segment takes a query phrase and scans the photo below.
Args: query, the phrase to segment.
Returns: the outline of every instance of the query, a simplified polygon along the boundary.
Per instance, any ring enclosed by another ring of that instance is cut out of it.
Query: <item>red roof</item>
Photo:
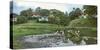
[[[40,15],[37,13],[33,13],[33,15]]]

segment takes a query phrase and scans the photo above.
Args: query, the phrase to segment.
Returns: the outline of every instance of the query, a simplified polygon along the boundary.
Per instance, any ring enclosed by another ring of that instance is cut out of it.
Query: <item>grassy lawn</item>
[[[38,23],[35,21],[31,21],[33,20],[29,21],[26,23],[13,25],[13,48],[23,48],[22,44],[23,43],[18,40],[19,39],[24,36],[31,35],[44,34],[55,32],[59,29],[65,28],[63,26],[59,27],[57,27],[59,26],[55,24],[43,23]],[[85,28],[78,28],[74,30],[73,29],[69,28],[66,28],[65,31],[65,36],[67,36],[66,33],[67,35],[67,31],[71,29],[71,30],[75,31],[75,30],[79,30],[80,32],[80,36],[82,37],[87,36],[85,37],[91,37],[87,42],[86,40],[87,44],[89,44],[98,43],[96,42],[97,38],[95,41],[92,37],[94,37],[96,38],[97,36],[97,28],[95,27],[92,28],[87,28],[89,29]]]
[[[54,24],[44,23],[38,23],[35,21],[29,21],[26,23],[21,24],[13,25],[13,47],[16,48],[22,48],[21,43],[19,40],[16,39],[19,39],[24,36],[29,35],[34,35],[41,34],[45,34],[55,32],[58,28],[58,26]]]
[[[27,23],[15,25],[13,25],[13,31],[14,35],[13,33],[14,37],[16,36],[20,36],[31,35],[41,34],[53,32],[57,30],[57,25],[53,24],[43,23],[37,23],[34,21],[30,21]]]

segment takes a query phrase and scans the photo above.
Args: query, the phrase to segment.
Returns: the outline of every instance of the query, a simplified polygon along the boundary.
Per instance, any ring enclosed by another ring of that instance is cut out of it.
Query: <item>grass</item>
[[[13,25],[13,48],[16,48],[14,49],[19,48],[17,49],[22,48],[23,48],[22,43],[17,39],[19,39],[24,36],[31,35],[45,34],[55,32],[59,29],[61,29],[61,31],[64,27],[63,26],[59,27],[57,26],[59,25],[47,23],[38,23],[35,21],[31,21],[33,20],[29,21],[26,23]],[[80,36],[82,37],[86,36],[87,37],[96,37],[97,38],[97,28],[95,27],[91,28],[93,27],[89,28],[85,28],[83,25],[84,28],[77,28],[74,30],[72,31],[78,30],[80,31]],[[87,42],[87,44],[93,44],[97,43],[97,39],[96,40],[92,38],[91,38],[85,42]],[[72,30],[72,28],[65,28],[65,32],[65,36],[67,36],[67,31],[71,29]],[[74,41],[78,39],[77,37],[76,39],[74,38],[72,36],[72,39],[75,39]],[[82,27],[81,25],[80,27]],[[67,27],[67,26],[66,25],[66,27]]]
[[[15,25],[13,25],[13,32],[14,34],[12,35],[17,36],[22,36],[29,35],[33,34],[31,35],[36,34],[34,35],[39,34],[49,33],[55,31],[56,31],[57,27],[57,25],[53,24],[44,23],[46,24],[42,23],[37,23],[34,21],[30,21],[27,23]]]
[[[21,42],[18,40],[16,40],[24,36],[29,35],[34,35],[41,34],[45,34],[49,33],[54,32],[58,29],[58,26],[54,24],[44,23],[38,23],[34,21],[29,21],[26,23],[13,25],[13,48],[24,48],[21,46]]]

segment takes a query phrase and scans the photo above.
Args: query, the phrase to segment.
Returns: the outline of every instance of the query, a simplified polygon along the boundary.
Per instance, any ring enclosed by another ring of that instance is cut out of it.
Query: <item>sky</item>
[[[38,7],[41,7],[43,9],[55,9],[59,10],[63,12],[66,12],[67,10],[68,13],[74,9],[72,8],[78,8],[82,9],[83,5],[76,4],[72,4],[62,3],[55,3],[51,2],[53,3],[49,2],[31,2],[33,1],[30,2],[26,1],[28,2],[24,1],[14,1],[13,4],[13,13],[21,14],[19,13],[23,10],[29,9],[27,8],[32,8],[33,10]]]

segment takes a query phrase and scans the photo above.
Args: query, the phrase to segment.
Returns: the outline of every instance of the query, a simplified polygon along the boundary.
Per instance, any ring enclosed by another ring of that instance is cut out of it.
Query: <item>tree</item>
[[[52,14],[56,17],[59,17],[64,16],[64,12],[58,11],[60,10],[52,9],[50,10],[51,14]]]
[[[38,6],[35,10],[35,13],[40,14],[40,12],[41,8],[39,7]]]
[[[17,16],[16,19],[17,17],[17,21],[14,23],[17,24],[26,23],[28,21],[26,17],[24,16]]]
[[[84,13],[89,15],[90,16],[97,15],[97,6],[95,6],[85,5],[84,4],[83,9],[85,9]]]
[[[73,8],[73,9],[69,14],[69,16],[71,20],[75,19],[75,8]]]
[[[50,14],[49,10],[45,9],[41,9],[39,13],[40,13],[41,16],[49,16],[49,12]]]
[[[50,15],[53,15],[52,19],[55,20],[54,22],[57,24],[60,24],[60,21],[63,16],[64,18],[64,12],[58,11],[60,10],[52,9],[50,11]],[[53,19],[53,18],[54,18],[55,19]]]
[[[53,15],[53,17],[50,17],[50,21],[53,21],[51,22],[56,24],[65,26],[69,24],[70,19],[69,19],[67,11],[64,15],[64,12],[58,11],[60,10],[52,9],[50,11],[50,15]],[[59,26],[58,25],[58,27],[59,27]]]
[[[69,24],[70,20],[70,18],[65,16],[61,18],[60,19],[60,24],[64,26],[67,26]]]
[[[82,13],[83,12],[79,9],[81,8],[77,8],[75,9],[74,7],[73,9],[69,14],[71,20],[78,18]]]
[[[75,16],[78,17],[81,15],[82,15],[82,10],[81,12],[80,8],[76,8],[75,12]]]
[[[69,15],[67,11],[66,10],[65,16],[68,17]]]
[[[22,16],[31,17],[33,14],[33,12],[31,8],[29,8],[29,9],[21,11],[20,14]]]

